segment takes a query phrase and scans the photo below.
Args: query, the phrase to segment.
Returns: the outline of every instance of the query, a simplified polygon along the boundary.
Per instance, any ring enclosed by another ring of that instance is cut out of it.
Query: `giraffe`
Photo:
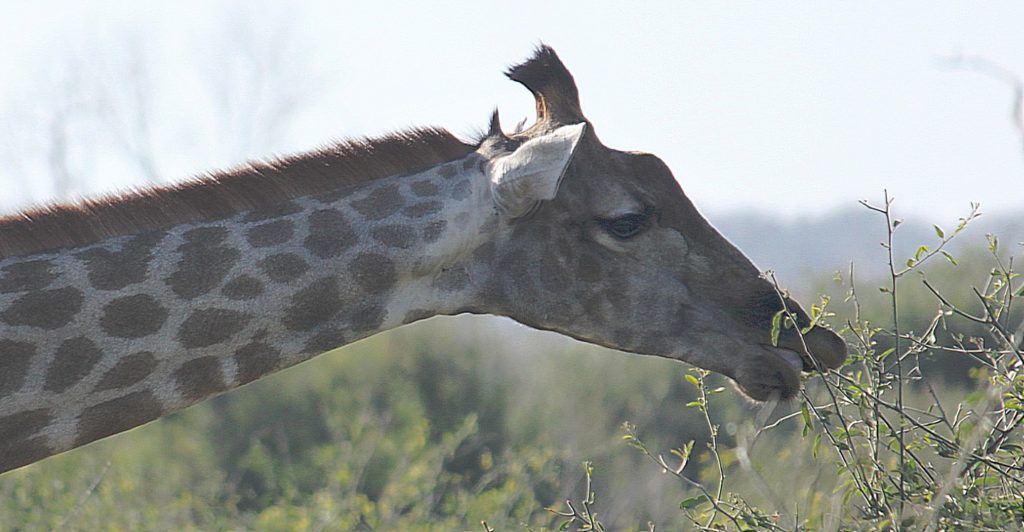
[[[727,375],[752,400],[790,399],[799,391],[801,371],[836,369],[846,357],[845,343],[827,328],[785,329],[773,346],[769,324],[785,304],[804,328],[809,318],[796,302],[781,297],[750,262],[699,214],[664,163],[654,155],[606,148],[582,112],[574,79],[552,49],[541,45],[531,58],[505,73],[534,94],[537,117],[532,127],[506,135],[494,111],[488,132],[469,144],[440,129],[417,129],[380,138],[345,141],[303,154],[248,164],[176,185],[80,203],[39,208],[0,219],[0,473],[129,429],[367,336],[432,316],[471,313],[507,316],[529,326],[628,352],[672,358]]]

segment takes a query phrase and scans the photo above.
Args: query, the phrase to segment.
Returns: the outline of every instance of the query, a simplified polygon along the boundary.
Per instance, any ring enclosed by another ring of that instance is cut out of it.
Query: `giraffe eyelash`
[[[607,232],[616,238],[623,240],[629,239],[639,234],[649,227],[654,210],[652,207],[646,207],[642,212],[636,213],[630,213],[612,218],[600,218],[596,219],[597,223]]]

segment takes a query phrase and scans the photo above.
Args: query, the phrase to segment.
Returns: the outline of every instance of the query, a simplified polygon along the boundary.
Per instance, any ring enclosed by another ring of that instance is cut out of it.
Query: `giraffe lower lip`
[[[790,366],[798,372],[804,370],[804,362],[802,357],[797,353],[791,350],[772,347],[770,349]]]

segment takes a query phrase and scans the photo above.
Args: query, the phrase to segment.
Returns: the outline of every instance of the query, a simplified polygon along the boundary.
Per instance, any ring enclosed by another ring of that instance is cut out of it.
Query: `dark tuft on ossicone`
[[[573,77],[552,48],[542,44],[535,51],[534,55],[526,62],[510,67],[505,74],[511,79],[522,84],[535,95],[538,123],[550,123],[554,125],[565,125],[577,123],[585,120],[580,105],[578,91]]]

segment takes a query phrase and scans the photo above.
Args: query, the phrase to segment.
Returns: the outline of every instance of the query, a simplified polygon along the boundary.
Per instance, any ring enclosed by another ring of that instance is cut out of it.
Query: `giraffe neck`
[[[0,260],[0,473],[144,423],[329,350],[402,324],[436,314],[450,314],[472,305],[464,258],[471,254],[495,214],[479,155],[471,155],[415,175],[374,180],[345,191],[303,197],[267,208],[110,239],[63,251]]]

